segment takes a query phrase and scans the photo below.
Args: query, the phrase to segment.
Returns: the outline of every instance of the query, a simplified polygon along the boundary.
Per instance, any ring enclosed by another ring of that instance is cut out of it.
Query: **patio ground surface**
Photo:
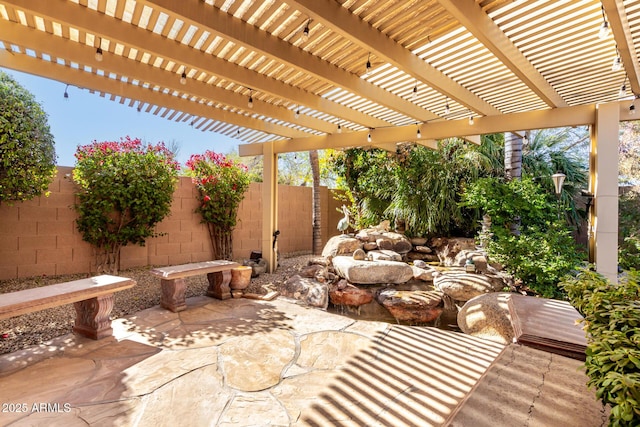
[[[259,301],[244,299],[216,300],[198,296],[187,301],[188,310],[174,314],[157,306],[113,322],[114,336],[96,342],[69,334],[48,344],[0,356],[0,425],[22,426],[394,426],[595,426],[606,425],[606,414],[587,385],[580,361],[514,344],[507,346],[449,331],[356,320],[293,304],[285,300]]]

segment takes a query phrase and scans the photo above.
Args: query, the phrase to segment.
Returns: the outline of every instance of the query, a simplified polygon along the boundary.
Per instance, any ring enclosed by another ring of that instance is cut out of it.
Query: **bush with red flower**
[[[198,154],[192,155],[186,164],[187,172],[199,191],[200,206],[195,210],[202,215],[202,222],[207,224],[211,238],[213,254],[213,258],[231,260],[232,256],[232,232],[236,225],[238,208],[249,185],[250,180],[248,171],[245,165],[238,163],[222,154],[207,150],[204,154]]]
[[[178,177],[179,165],[174,159],[174,154],[161,143],[153,145],[144,143],[139,139],[133,139],[127,136],[119,141],[94,142],[77,148],[76,155],[76,164],[73,174],[74,181],[79,187],[75,208],[78,214],[77,227],[84,240],[93,245],[97,250],[96,265],[98,272],[117,273],[119,266],[120,247],[130,244],[144,245],[147,238],[156,236],[155,226],[170,213],[171,204]]]

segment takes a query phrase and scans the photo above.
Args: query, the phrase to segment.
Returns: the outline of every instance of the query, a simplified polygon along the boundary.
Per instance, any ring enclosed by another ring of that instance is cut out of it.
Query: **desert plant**
[[[4,201],[21,201],[28,200],[45,193],[56,172],[55,164],[56,158],[54,146],[54,141],[47,122],[47,116],[32,94],[25,89],[6,73],[0,71],[0,204]]]
[[[144,245],[146,239],[157,235],[154,230],[156,225],[169,214],[179,167],[172,154],[162,143],[155,145],[145,144],[139,139],[133,139],[126,137],[119,141],[94,142],[88,145],[79,146],[75,155],[77,162],[72,176],[78,187],[76,209],[78,213],[77,227],[84,239],[95,247],[97,256],[96,265],[99,272],[117,273],[119,267],[120,247],[130,244]]]
[[[214,259],[221,259],[232,260],[232,232],[237,222],[237,210],[249,185],[249,176],[246,166],[231,159],[222,154],[207,150],[204,154],[198,154],[192,155],[186,164],[187,172],[199,191],[200,206],[196,210],[202,217],[202,222],[207,224],[211,239],[213,255]]]

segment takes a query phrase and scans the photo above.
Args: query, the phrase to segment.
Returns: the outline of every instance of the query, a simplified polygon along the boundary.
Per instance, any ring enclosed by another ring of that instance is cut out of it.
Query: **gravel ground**
[[[54,338],[71,332],[75,316],[73,305],[66,305],[7,319],[0,320],[0,354],[10,353],[34,345],[42,344]],[[119,272],[120,276],[132,278],[137,282],[135,287],[116,293],[114,307],[110,318],[123,317],[159,304],[160,298],[159,279],[149,274],[150,268],[137,268]],[[281,259],[276,273],[265,273],[252,280],[247,292],[261,294],[265,294],[271,290],[278,290],[287,278],[297,273],[314,256],[302,255]],[[88,274],[76,274],[60,276],[48,276],[26,279],[17,279],[0,281],[0,293],[4,293],[86,278]],[[205,275],[189,278],[186,294],[187,298],[204,294],[208,285]]]

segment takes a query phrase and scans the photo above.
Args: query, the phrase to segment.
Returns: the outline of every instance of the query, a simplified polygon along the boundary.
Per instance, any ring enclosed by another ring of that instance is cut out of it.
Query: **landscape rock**
[[[427,254],[432,253],[432,249],[427,246],[420,245],[416,245],[418,246],[415,246],[415,251],[421,253],[425,253]]]
[[[512,294],[496,292],[478,296],[466,302],[459,312],[457,318],[458,325],[464,333],[504,344],[508,344],[512,343],[515,335],[511,322],[508,305],[509,300]]]
[[[363,248],[365,251],[369,251],[378,249],[378,246],[376,242],[375,241],[371,242],[367,242],[369,241],[363,243]]]
[[[328,307],[328,285],[317,281],[313,279],[301,277],[300,275],[294,275],[285,281],[281,290],[281,294],[286,297],[292,298],[300,301],[309,306],[325,309]]]
[[[357,249],[362,249],[362,242],[356,238],[350,237],[346,235],[338,235],[330,238],[323,249],[322,254],[323,257],[331,257],[339,255],[349,254],[353,254]]]
[[[404,291],[388,288],[381,291],[377,297],[377,301],[382,305],[399,321],[414,323],[425,323],[434,321],[439,317],[443,310],[442,294],[437,291]]]
[[[356,307],[367,304],[373,301],[373,294],[368,290],[358,288],[352,285],[349,285],[341,289],[337,287],[329,292],[329,297],[332,304],[337,305]]]
[[[267,261],[262,258],[256,259],[251,259],[243,261],[243,265],[252,267],[252,272],[251,277],[257,277],[261,274],[265,273],[267,269]]]
[[[367,255],[364,250],[359,248],[360,249],[356,249],[353,254],[353,259],[356,260],[365,260]]]
[[[377,261],[377,260],[398,261],[398,262],[402,261],[402,256],[398,253],[391,250],[373,250],[368,253],[372,260]]]
[[[418,267],[414,264],[412,267],[414,279],[425,281],[432,281],[434,273],[437,271],[435,268],[430,267],[425,264],[425,268]]]
[[[427,238],[423,237],[414,237],[410,239],[411,244],[415,246],[421,246],[426,244],[428,240]]]
[[[434,276],[434,285],[437,289],[450,296],[453,300],[460,301],[467,301],[479,295],[492,292],[500,291],[504,285],[502,281],[496,278],[487,276],[482,274],[466,273],[462,271],[451,271],[444,273],[438,274]]]
[[[341,277],[347,279],[350,283],[363,284],[376,284],[391,283],[395,284],[404,283],[413,278],[413,269],[407,264],[402,262],[390,261],[365,261],[355,260],[351,257],[347,256],[338,256],[333,258],[332,262],[337,274]]]

